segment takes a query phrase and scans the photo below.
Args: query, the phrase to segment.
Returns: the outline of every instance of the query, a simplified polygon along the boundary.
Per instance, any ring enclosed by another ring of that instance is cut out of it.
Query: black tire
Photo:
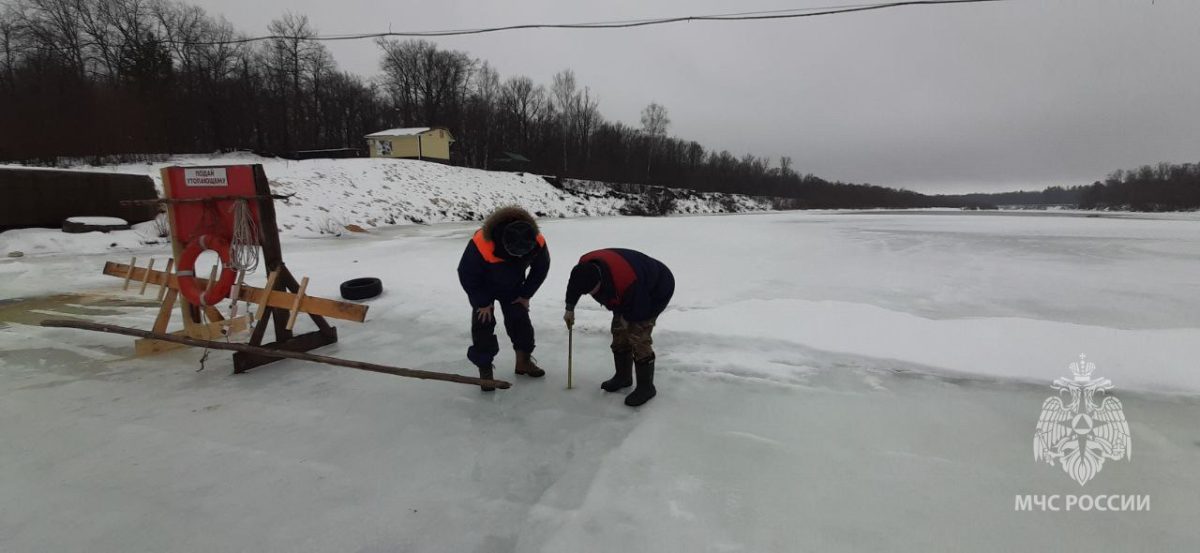
[[[341,296],[345,299],[350,300],[362,300],[372,298],[378,296],[382,293],[382,281],[378,278],[369,277],[353,279],[343,282],[340,287]]]

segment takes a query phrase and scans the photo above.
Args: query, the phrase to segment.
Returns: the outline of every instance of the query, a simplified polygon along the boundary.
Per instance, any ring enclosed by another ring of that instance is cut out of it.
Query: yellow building
[[[446,161],[450,161],[450,146],[454,139],[448,130],[443,128],[416,127],[390,129],[369,134],[365,136],[370,157],[378,157],[428,159]]]

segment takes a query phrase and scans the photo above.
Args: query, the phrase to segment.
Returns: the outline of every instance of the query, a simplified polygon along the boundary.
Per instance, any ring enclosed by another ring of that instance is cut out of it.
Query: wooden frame
[[[257,203],[262,254],[269,277],[266,289],[242,285],[237,290],[238,300],[259,304],[260,311],[249,340],[249,345],[294,352],[310,350],[337,342],[337,331],[325,319],[324,315],[362,322],[365,318],[366,306],[308,296],[283,262],[273,196],[262,165],[251,165],[255,193],[249,200]],[[184,324],[183,335],[193,338],[207,339],[243,328],[237,319],[225,322],[217,310],[208,307],[204,312],[212,323],[205,324],[200,321],[201,309],[178,294],[176,280],[173,274],[136,268],[132,259],[129,266],[108,262],[105,267],[105,274],[124,277],[126,290],[130,280],[141,276],[142,284],[155,284],[171,288],[164,299],[163,308],[168,313],[172,308],[171,303],[178,303]],[[235,372],[239,373],[280,359],[247,350],[234,353]],[[204,199],[173,199],[170,167],[161,170],[164,194],[163,203],[231,200],[231,196],[220,196]],[[291,330],[300,311],[306,313],[317,326],[317,330],[296,336]],[[172,247],[175,259],[179,258],[184,246],[177,238],[174,209],[167,208],[168,220],[172,229]],[[274,342],[263,345],[268,318],[275,330]],[[154,330],[160,334],[165,333],[165,319],[161,310]],[[206,287],[212,278],[196,284]]]
[[[317,327],[316,331],[296,336],[288,327],[289,312],[276,306],[269,307],[269,314],[256,324],[250,337],[249,346],[262,346],[268,318],[273,320],[275,341],[265,346],[294,352],[307,351],[337,342],[337,331],[322,316],[304,308],[307,302],[318,298],[301,298],[300,285],[283,262],[274,203],[267,178],[261,165],[255,164],[253,170],[255,193],[258,197],[260,240],[264,264],[268,273],[279,272],[276,281],[264,293],[274,297],[275,290],[295,293],[301,300],[296,308],[305,311]],[[240,373],[280,359],[246,351],[234,353],[234,373]],[[272,306],[274,298],[269,296],[265,302]],[[363,317],[366,310],[363,305]]]

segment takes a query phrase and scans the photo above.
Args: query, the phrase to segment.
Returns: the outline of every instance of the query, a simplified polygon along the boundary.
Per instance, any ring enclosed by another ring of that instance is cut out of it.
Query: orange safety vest
[[[482,229],[477,230],[472,239],[473,243],[485,261],[489,263],[500,263],[506,260],[497,256],[495,252],[496,248],[495,242],[487,238],[484,234]],[[544,248],[546,245],[546,241],[542,234],[539,232],[536,238],[537,245]]]
[[[637,279],[636,273],[631,264],[617,252],[610,249],[604,249],[590,252],[582,256],[579,261],[580,264],[595,261],[604,264],[608,269],[613,282],[614,294],[605,305],[611,309],[620,306],[624,300],[624,294]]]

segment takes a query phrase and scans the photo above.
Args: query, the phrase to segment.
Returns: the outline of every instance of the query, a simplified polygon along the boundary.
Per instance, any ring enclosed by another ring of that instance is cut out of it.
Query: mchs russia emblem
[[[1073,479],[1083,486],[1102,469],[1106,460],[1131,459],[1131,442],[1129,426],[1124,414],[1121,401],[1107,392],[1114,387],[1108,378],[1094,378],[1095,364],[1087,361],[1086,355],[1081,354],[1078,362],[1070,363],[1071,377],[1060,377],[1054,381],[1053,387],[1059,394],[1044,400],[1033,441],[1035,460],[1044,461],[1052,466],[1057,464]]]

